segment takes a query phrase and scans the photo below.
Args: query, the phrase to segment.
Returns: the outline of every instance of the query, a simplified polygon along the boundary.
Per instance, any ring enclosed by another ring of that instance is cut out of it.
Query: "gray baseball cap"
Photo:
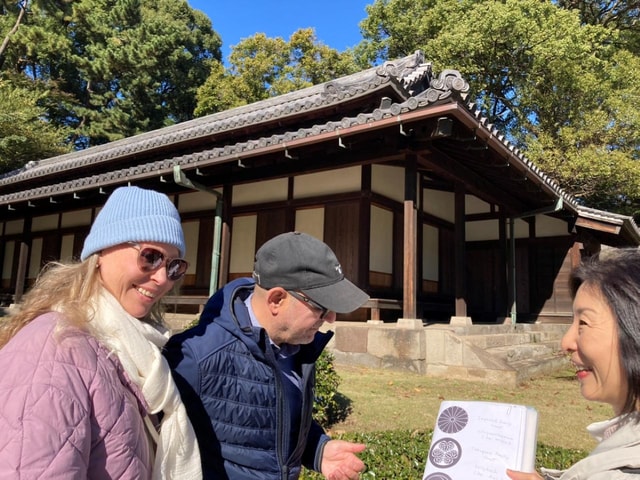
[[[288,232],[277,236],[269,240],[260,247],[256,253],[253,276],[258,285],[266,289],[277,287],[302,292],[318,304],[337,313],[349,313],[362,306],[370,297],[346,278],[335,254],[325,243],[310,235],[299,232]]]

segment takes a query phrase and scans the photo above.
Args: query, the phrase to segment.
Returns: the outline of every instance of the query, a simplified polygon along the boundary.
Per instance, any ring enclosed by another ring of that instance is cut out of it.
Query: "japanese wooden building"
[[[173,199],[181,214],[187,239],[187,257],[191,265],[179,292],[182,297],[204,297],[230,279],[251,274],[255,250],[273,235],[295,229],[315,235],[333,247],[348,277],[373,297],[369,307],[338,319],[366,320],[381,306],[383,319],[420,319],[438,322],[460,317],[483,323],[502,323],[505,318],[520,321],[557,321],[569,318],[571,307],[565,279],[573,264],[604,246],[638,246],[640,233],[632,218],[583,207],[520,153],[467,102],[468,84],[455,69],[436,73],[418,51],[402,59],[309,88],[93,148],[35,162],[0,177],[0,290],[6,303],[15,302],[30,285],[45,262],[78,256],[92,221],[108,194],[119,185],[131,184],[163,191]]]

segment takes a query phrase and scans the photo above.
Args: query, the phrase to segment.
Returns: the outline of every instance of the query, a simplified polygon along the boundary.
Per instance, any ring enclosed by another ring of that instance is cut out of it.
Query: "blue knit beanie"
[[[176,247],[181,257],[185,255],[185,241],[179,213],[169,198],[161,193],[132,186],[118,188],[114,190],[97,216],[85,241],[81,256],[82,262],[91,255],[106,248],[128,242],[155,242],[168,244]]]

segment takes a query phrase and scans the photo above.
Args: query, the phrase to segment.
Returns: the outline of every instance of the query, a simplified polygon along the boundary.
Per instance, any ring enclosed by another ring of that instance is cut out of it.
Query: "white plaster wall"
[[[280,178],[282,179],[268,180],[233,186],[232,205],[235,206],[249,205],[273,201],[283,201],[287,199],[288,187],[288,178]]]
[[[423,273],[422,278],[425,280],[439,281],[439,242],[438,229],[429,225],[423,225],[423,243],[422,241],[423,252],[422,269]]]
[[[40,236],[40,238],[34,238],[31,249],[30,254],[30,258],[29,269],[27,277],[30,278],[35,278],[39,273],[41,268],[42,252],[43,240]]]
[[[445,192],[437,190],[424,189],[424,200],[423,211],[442,219],[453,223],[455,219],[455,207],[454,194],[450,192]]]
[[[32,223],[32,231],[37,232],[53,230],[58,230],[58,222],[59,214],[53,214],[44,216],[34,217]]]
[[[298,176],[294,178],[294,198],[305,198],[323,195],[329,195],[348,192],[360,191],[361,187],[361,166],[356,166],[335,170],[315,173]]]
[[[399,202],[404,202],[404,168],[382,165],[372,165],[372,191]]]
[[[499,221],[497,220],[488,220],[467,222],[465,230],[465,237],[467,241],[497,240],[499,237]]]
[[[321,208],[314,208],[300,209],[296,211],[295,226],[295,231],[303,232],[321,240],[323,240],[324,234],[324,208],[320,207]]]
[[[230,266],[229,269],[230,273],[241,273],[252,272],[254,263],[255,253],[255,243],[257,228],[257,215],[248,215],[244,216],[235,217],[233,221],[233,234],[231,238]]]
[[[487,220],[487,221],[468,222],[466,226],[465,236],[467,241],[497,240],[499,237],[499,224],[498,220]],[[528,223],[521,219],[516,219],[515,223],[514,234],[515,238],[529,238],[529,227]],[[510,232],[509,220],[507,220],[505,228],[508,239]],[[541,235],[537,225],[536,227],[537,237],[546,236],[550,236],[553,234]],[[566,225],[563,233],[566,234]],[[552,235],[560,235],[560,233],[556,233]],[[551,232],[551,230],[546,231]]]
[[[216,197],[213,193],[197,191],[179,195],[179,212],[208,211],[215,210],[217,201]],[[220,190],[215,190],[220,193]]]
[[[189,267],[186,274],[195,274],[198,261],[197,253],[200,222],[198,221],[190,221],[188,222],[183,222],[182,225],[185,237],[186,247],[186,253],[185,258],[189,263]]]
[[[490,204],[472,195],[465,195],[465,214],[488,213],[492,210]]]
[[[529,238],[529,227],[528,223],[521,219],[516,219],[515,224],[514,230],[514,234],[515,238]],[[510,226],[508,220],[506,225],[507,233],[507,239],[510,234]]]
[[[71,212],[66,212],[62,214],[61,224],[61,228],[73,227],[82,226],[89,226],[91,223],[91,209],[85,209]]]
[[[9,235],[12,234],[19,234],[23,232],[24,220],[20,219],[21,220],[15,220],[6,222],[5,234]]]
[[[393,274],[393,212],[387,209],[372,205],[371,209],[370,230],[370,253],[369,262],[371,271]]]
[[[497,240],[499,237],[499,220],[494,220],[476,221],[467,223],[465,232],[467,241],[474,241]],[[562,236],[568,234],[567,225],[565,221],[542,215],[536,216],[536,237],[547,237]],[[529,228],[528,223],[521,219],[517,219],[515,225],[515,238],[527,238],[529,235]],[[506,225],[507,231],[507,237],[509,234],[508,221]]]
[[[16,251],[16,241],[8,241],[5,245],[4,259],[2,269],[2,280],[11,280],[11,272],[14,256],[18,254]]]
[[[64,262],[71,261],[73,256],[73,251],[74,235],[64,235],[62,238],[60,260]]]
[[[536,233],[537,237],[542,237],[561,236],[568,235],[568,226],[566,221],[544,215],[538,215],[536,218]]]

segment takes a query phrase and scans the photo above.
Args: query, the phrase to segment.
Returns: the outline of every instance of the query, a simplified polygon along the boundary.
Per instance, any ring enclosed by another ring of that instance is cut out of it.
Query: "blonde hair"
[[[54,310],[60,312],[64,320],[64,326],[70,326],[89,331],[88,325],[89,319],[93,317],[93,313],[91,309],[92,301],[103,287],[98,270],[98,256],[97,252],[81,262],[62,263],[58,262],[51,262],[43,268],[32,287],[24,296],[15,313],[11,314],[8,319],[0,324],[0,348],[7,344],[18,331],[38,316]],[[155,324],[162,324],[162,305],[158,302],[145,320]]]

